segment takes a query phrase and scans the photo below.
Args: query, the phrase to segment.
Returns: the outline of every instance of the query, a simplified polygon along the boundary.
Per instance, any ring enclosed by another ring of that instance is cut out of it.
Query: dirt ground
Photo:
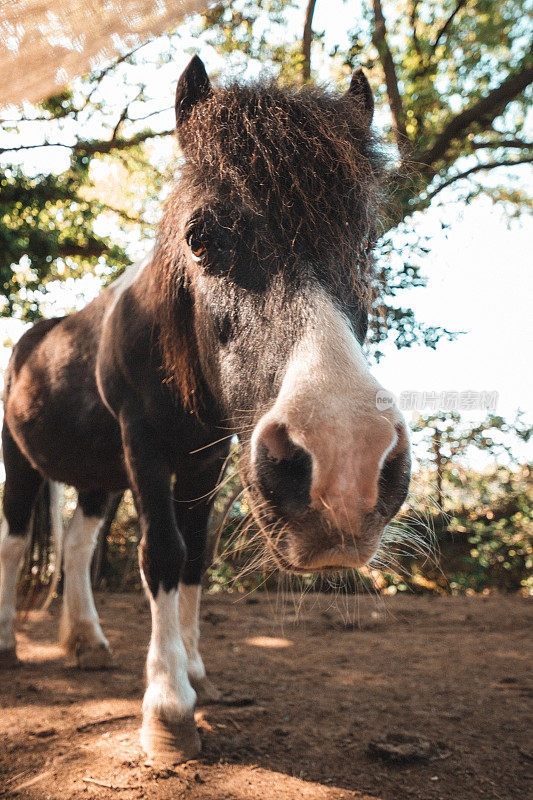
[[[22,667],[0,674],[0,797],[68,799],[81,798],[237,800],[279,799],[358,800],[526,798],[533,755],[527,709],[531,694],[528,672],[532,606],[520,596],[455,598],[397,596],[392,598],[308,596],[302,601],[259,593],[246,597],[231,595],[206,597],[202,614],[202,648],[209,675],[225,693],[241,700],[241,705],[214,705],[198,709],[196,717],[203,741],[202,757],[172,770],[156,771],[146,764],[138,744],[144,661],[149,630],[147,602],[139,595],[100,595],[96,601],[119,666],[115,671],[83,673],[66,664],[56,643],[59,606],[43,622],[25,621],[18,635]],[[391,761],[386,737],[399,737],[404,761]]]

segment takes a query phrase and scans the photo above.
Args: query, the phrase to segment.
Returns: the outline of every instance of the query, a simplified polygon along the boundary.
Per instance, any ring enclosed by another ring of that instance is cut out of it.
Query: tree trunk
[[[311,49],[313,33],[312,28],[312,22],[316,4],[316,0],[308,0],[306,11],[304,27],[302,39],[302,54],[303,58],[302,65],[302,78],[304,83],[309,82],[311,77]]]

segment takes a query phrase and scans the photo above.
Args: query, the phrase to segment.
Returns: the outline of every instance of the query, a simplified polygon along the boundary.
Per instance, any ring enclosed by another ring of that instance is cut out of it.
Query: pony
[[[37,322],[16,344],[6,375],[3,453],[6,472],[0,552],[0,664],[9,667],[17,662],[14,627],[17,572],[27,544],[33,504],[44,481],[66,483],[78,489],[78,504],[64,538],[64,599],[60,630],[61,640],[81,668],[107,668],[113,660],[98,618],[88,577],[92,553],[109,497],[130,487],[142,529],[138,560],[152,618],[140,743],[151,760],[184,761],[199,754],[200,741],[194,721],[195,702],[218,696],[207,676],[198,648],[200,584],[204,568],[208,515],[234,434],[242,444],[240,471],[251,509],[271,555],[281,569],[297,572],[324,571],[364,565],[376,553],[384,529],[405,500],[410,476],[409,443],[405,423],[393,401],[381,403],[383,390],[370,372],[364,353],[379,206],[383,195],[385,164],[372,128],[373,98],[366,76],[358,69],[343,95],[321,89],[280,87],[273,82],[211,84],[201,59],[194,57],[176,84],[176,128],[184,162],[165,209],[153,252],[125,273],[80,312]]]

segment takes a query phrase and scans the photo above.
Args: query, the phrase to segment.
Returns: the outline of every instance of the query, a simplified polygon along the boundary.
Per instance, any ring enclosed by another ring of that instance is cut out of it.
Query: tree
[[[401,182],[390,224],[396,224],[414,211],[425,208],[444,188],[475,175],[463,196],[468,200],[489,188],[478,182],[480,172],[533,162],[533,143],[525,136],[526,116],[533,80],[533,52],[525,21],[532,8],[531,0],[512,0],[504,4],[495,4],[490,0],[443,0],[433,3],[416,0],[368,0],[363,3],[364,18],[353,21],[348,50],[336,47],[329,53],[332,77],[343,86],[355,67],[364,66],[377,93],[378,106],[387,110],[389,119],[384,131],[389,140],[395,143],[401,157],[393,174],[393,182]],[[293,78],[296,71],[303,83],[311,77],[311,41],[323,49],[323,38],[311,30],[317,0],[307,0],[300,51],[297,41],[288,39],[283,47],[256,33],[262,14],[275,5],[276,21],[295,4],[290,0],[238,1],[230,4],[220,3],[203,17],[213,45],[227,54],[239,50],[249,57],[274,64],[283,78]],[[516,204],[531,203],[531,199],[502,187],[490,188],[491,196]],[[460,159],[470,159],[462,170]],[[301,51],[296,65],[292,55]]]
[[[94,271],[105,282],[119,273],[130,263],[126,243],[137,235],[153,235],[153,200],[160,191],[167,176],[151,162],[144,145],[157,137],[172,135],[173,130],[147,128],[144,116],[133,118],[130,113],[131,105],[143,102],[145,87],[143,81],[124,77],[124,93],[129,97],[126,105],[118,110],[106,101],[107,87],[121,77],[120,70],[135,65],[136,51],[132,51],[100,70],[92,73],[73,87],[43,102],[35,112],[1,122],[2,139],[10,143],[0,149],[5,166],[0,168],[0,295],[3,301],[0,312],[4,316],[18,316],[31,322],[41,314],[40,305],[49,283]],[[66,165],[46,172],[34,172],[12,162],[20,155],[28,156],[37,150],[41,153],[59,151],[66,153]],[[112,193],[104,178],[99,187],[93,173],[99,164],[109,173],[115,166],[115,187]],[[119,234],[114,238],[101,232],[103,217]],[[101,136],[87,139],[86,130],[97,130]],[[111,205],[109,195],[118,195],[118,207]]]
[[[512,423],[506,422],[502,416],[491,414],[477,425],[469,427],[461,424],[460,413],[447,411],[419,417],[412,425],[412,429],[415,434],[421,434],[417,439],[427,452],[427,456],[420,459],[422,463],[430,468],[436,492],[436,501],[441,512],[445,512],[447,508],[446,492],[444,488],[445,483],[453,484],[451,473],[453,469],[459,465],[469,449],[474,448],[495,458],[505,455],[511,463],[515,461],[512,448],[509,442],[509,437],[515,437],[526,443],[533,435],[533,426],[527,424],[520,412]]]

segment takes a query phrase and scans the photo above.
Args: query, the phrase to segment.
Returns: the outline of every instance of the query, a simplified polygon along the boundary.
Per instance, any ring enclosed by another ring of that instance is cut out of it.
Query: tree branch
[[[129,117],[129,122],[135,122],[144,121],[149,118],[165,112],[174,111],[174,105],[168,106],[162,109],[150,112],[144,115],[136,117]]]
[[[418,14],[417,16],[419,0],[411,0],[411,9],[410,16],[412,32],[412,39],[414,48],[417,54],[421,56],[420,42],[419,41],[417,32]]]
[[[533,163],[533,156],[516,159],[510,159],[498,162],[482,164],[478,164],[452,177],[441,184],[434,190],[428,193],[424,201],[424,204],[433,199],[436,195],[456,182],[470,176],[470,175],[483,170],[489,170],[501,167],[511,167],[527,163]]]
[[[46,147],[63,147],[75,152],[87,154],[95,154],[97,153],[106,154],[114,150],[123,150],[142,143],[148,139],[170,135],[174,134],[174,129],[162,131],[163,132],[142,131],[129,138],[117,138],[109,140],[78,140],[75,144],[71,145],[57,142],[45,142],[41,144],[19,145],[14,147],[0,148],[0,155],[7,152],[13,152]]]
[[[111,141],[115,141],[122,126],[125,121],[129,119],[128,114],[131,104],[139,100],[143,93],[143,88],[141,87],[134,98],[129,101],[121,113],[120,117],[115,126],[112,134]]]
[[[64,109],[62,112],[47,116],[31,117],[20,116],[19,118],[0,118],[0,125],[11,124],[16,125],[20,123],[37,122],[46,122],[55,121],[59,119],[62,119],[70,115],[74,115],[79,112],[80,109]]]
[[[111,212],[117,214],[128,222],[139,223],[142,221],[140,217],[134,217],[129,214],[125,211],[121,209],[116,208],[106,203],[99,201],[99,204],[103,210]]]
[[[74,145],[68,145],[64,143],[54,142],[45,142],[41,144],[20,145],[13,147],[0,148],[0,155],[4,153],[11,152],[16,152],[24,150],[28,150],[46,147],[62,147],[71,150],[73,149]]]
[[[117,57],[95,74],[95,78],[98,82],[110,72],[121,64],[127,62],[134,54],[147,45],[151,43],[152,40],[147,40],[136,46],[130,50]]]
[[[54,253],[54,257],[72,257],[76,256],[85,257],[99,257],[109,250],[109,246],[95,241],[84,244],[79,244],[67,241],[58,245],[58,246]]]
[[[405,124],[403,105],[399,90],[395,64],[388,44],[386,27],[381,4],[381,0],[373,0],[374,20],[374,28],[372,36],[373,42],[378,52],[384,72],[388,98],[393,120],[396,141],[399,149],[402,154],[406,153],[409,144]]]
[[[533,80],[533,67],[524,67],[521,71],[509,76],[496,88],[489,92],[486,96],[452,118],[437,137],[432,147],[418,155],[416,161],[429,167],[444,157],[452,142],[465,133],[472,124],[477,123],[486,125],[491,123],[503,110],[507,104],[521,93]],[[426,168],[426,175],[430,170]]]
[[[174,129],[170,129],[162,132],[142,131],[129,138],[116,138],[115,140],[99,141],[90,141],[80,140],[74,145],[73,150],[81,153],[90,154],[96,153],[103,154],[108,153],[114,150],[123,150],[142,143],[148,139],[171,135],[175,133]]]
[[[433,50],[437,47],[441,39],[447,31],[453,21],[455,17],[462,7],[466,5],[467,0],[459,0],[453,11],[446,20],[440,29],[436,37],[433,46]]]
[[[303,82],[306,83],[311,79],[311,49],[313,32],[312,29],[312,22],[316,4],[316,0],[308,0],[306,10],[302,41],[302,55],[303,59],[302,64],[302,74]]]
[[[530,142],[516,138],[511,138],[509,139],[503,139],[486,142],[472,142],[470,145],[474,150],[485,149],[508,148],[527,149],[533,148],[533,142]]]

